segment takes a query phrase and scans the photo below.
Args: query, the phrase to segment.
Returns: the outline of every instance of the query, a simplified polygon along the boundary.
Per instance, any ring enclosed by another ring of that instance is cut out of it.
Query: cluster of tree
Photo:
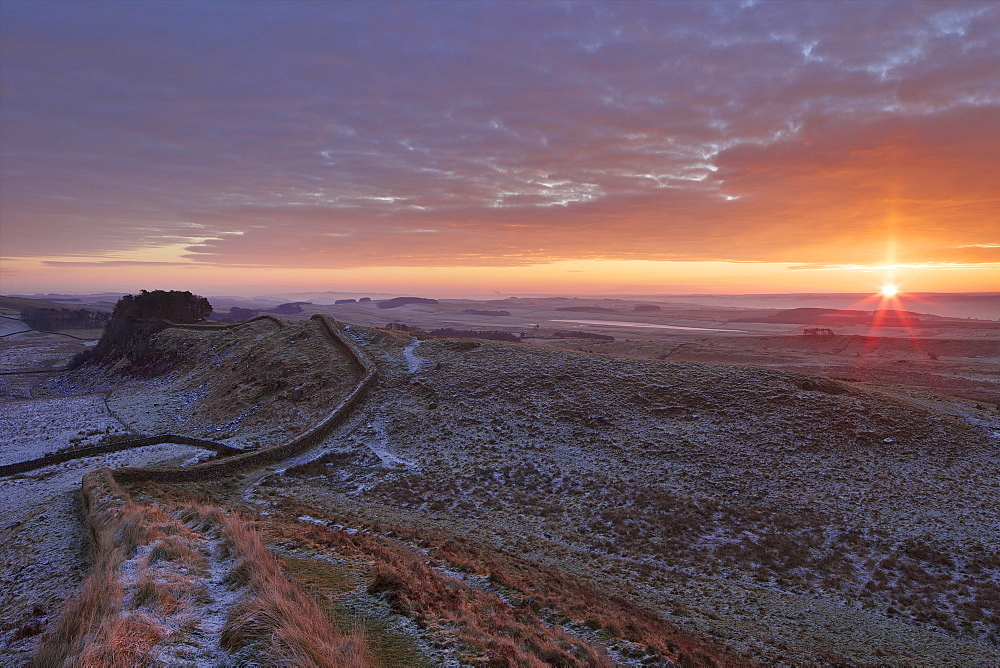
[[[386,325],[386,329],[397,331],[401,331],[415,333],[420,333],[424,331],[420,328],[415,326],[410,326],[400,322],[391,322]]]
[[[290,303],[286,303],[269,310],[268,312],[276,314],[289,315],[302,313],[303,310],[302,305],[304,304],[308,305],[312,302],[294,302]]]
[[[660,312],[662,307],[655,305],[638,304],[634,306],[633,312],[638,313],[647,313]]]
[[[251,319],[258,316],[260,312],[257,310],[244,308],[242,307],[235,306],[231,307],[228,315],[228,319],[239,322]]]
[[[112,322],[125,321],[164,320],[177,323],[192,323],[206,320],[214,309],[206,298],[195,295],[188,291],[141,290],[139,295],[124,295],[116,304],[111,318]]]
[[[139,295],[126,295],[118,301],[99,341],[93,350],[93,360],[104,361],[125,357],[134,363],[143,360],[151,353],[150,340],[153,335],[173,323],[192,323],[206,320],[213,310],[207,299],[185,291],[142,290]]]
[[[509,332],[503,331],[488,331],[460,330],[449,328],[430,330],[430,335],[454,338],[469,338],[504,341],[518,341],[519,337]]]
[[[63,329],[86,329],[103,328],[111,318],[111,313],[86,309],[77,309],[53,307],[28,307],[21,310],[21,319],[33,329],[45,331],[51,331]]]

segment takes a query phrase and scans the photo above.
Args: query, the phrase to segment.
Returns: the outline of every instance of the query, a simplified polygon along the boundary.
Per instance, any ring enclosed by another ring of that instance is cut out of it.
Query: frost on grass
[[[0,465],[33,459],[70,447],[83,447],[101,442],[103,438],[129,433],[107,410],[103,396],[96,394],[2,402],[0,406]]]
[[[411,374],[407,353],[411,338],[355,327],[355,336],[383,366],[382,383],[321,466],[295,471],[297,495],[323,503],[347,503],[381,516],[389,509],[416,522],[435,522],[601,579],[613,587],[631,587],[665,614],[678,615],[766,659],[793,656],[809,661],[821,650],[849,661],[879,661],[875,645],[899,661],[944,660],[984,661],[1000,658],[1000,640],[990,620],[1000,604],[1000,570],[995,498],[1000,498],[1000,455],[982,425],[849,383],[770,370],[689,363],[671,364],[559,352],[526,346],[436,339],[421,342],[419,372]],[[831,621],[811,631],[811,649],[797,655],[790,649],[818,610]],[[369,456],[375,446],[415,466],[391,471]],[[854,640],[836,629],[863,625],[867,634]]]

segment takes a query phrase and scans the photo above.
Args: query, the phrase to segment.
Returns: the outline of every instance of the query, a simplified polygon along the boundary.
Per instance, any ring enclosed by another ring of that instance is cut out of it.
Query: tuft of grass
[[[90,645],[108,647],[113,630],[111,621],[118,618],[123,608],[124,590],[117,577],[116,569],[124,559],[120,551],[99,540],[98,561],[92,568],[78,594],[67,601],[53,631],[43,636],[42,643],[29,665],[33,667],[42,668],[80,663],[85,653],[91,657],[95,654]],[[127,665],[128,658],[137,658],[131,653],[117,664],[114,657],[107,657],[107,651],[96,652],[107,659],[106,665]]]
[[[292,520],[277,530],[282,537],[321,549],[335,548],[340,554],[353,554],[373,561],[369,592],[383,594],[396,612],[416,618],[419,623],[455,628],[459,639],[498,665],[535,665],[604,665],[611,661],[600,648],[563,633],[560,624],[587,622],[604,637],[625,639],[657,658],[686,665],[713,666],[755,665],[714,641],[678,627],[622,597],[604,595],[576,576],[440,531],[364,521],[351,515],[329,519],[348,526],[366,525],[371,530],[350,534]],[[487,591],[469,587],[459,581],[443,576],[428,563],[428,559],[470,574],[488,576],[493,585],[502,588],[506,601]],[[302,515],[324,518],[328,514],[287,498],[278,504],[292,519]],[[425,552],[403,546],[400,541],[421,547]]]
[[[167,536],[151,543],[151,548],[145,560],[145,567],[149,568],[161,562],[175,562],[198,572],[204,572],[207,567],[207,561],[204,556],[200,554],[193,549],[189,540],[185,540],[177,536]]]
[[[66,602],[53,630],[44,635],[39,648],[29,665],[40,667],[67,665],[122,667],[153,663],[152,651],[168,634],[169,617],[184,611],[196,587],[190,578],[153,572],[157,563],[176,562],[203,569],[206,561],[188,544],[198,536],[157,506],[133,503],[112,480],[98,476],[85,478],[84,489],[95,547],[95,560],[79,592]],[[130,596],[122,582],[122,568],[125,562],[136,557],[139,549],[152,545],[147,555],[138,561],[138,586]]]
[[[287,576],[275,557],[268,551],[256,533],[237,517],[231,515],[222,519],[222,537],[238,561],[228,580],[231,586],[242,590],[241,596],[230,610],[222,633],[221,646],[235,653],[250,647],[266,664],[283,665],[353,668],[372,665],[364,633],[356,629],[345,633],[339,630],[325,614],[318,604]]]
[[[79,656],[79,666],[100,666],[110,668],[126,668],[138,665],[149,665],[153,662],[152,649],[167,636],[167,631],[154,619],[145,613],[137,613],[108,620],[105,641],[88,643]]]

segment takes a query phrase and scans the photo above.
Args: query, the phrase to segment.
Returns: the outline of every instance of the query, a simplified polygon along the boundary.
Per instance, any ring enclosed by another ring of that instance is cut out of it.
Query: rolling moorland
[[[838,324],[832,336],[802,336],[802,323],[748,322],[747,316],[775,320],[773,312],[666,305],[636,317],[635,304],[612,300],[506,300],[499,302],[307,305],[299,315],[259,318],[236,326],[172,326],[156,334],[144,359],[48,373],[87,345],[76,339],[28,330],[11,309],[3,320],[1,466],[62,452],[66,460],[8,474],[2,485],[0,655],[9,663],[131,659],[171,665],[238,665],[251,657],[318,665],[703,665],[801,664],[986,665],[1000,662],[1000,418],[996,323],[954,327],[923,317],[920,331]],[[399,328],[526,331],[520,343],[433,337]],[[567,329],[615,336],[615,341],[554,335]],[[643,328],[607,322],[655,323],[669,327]]]

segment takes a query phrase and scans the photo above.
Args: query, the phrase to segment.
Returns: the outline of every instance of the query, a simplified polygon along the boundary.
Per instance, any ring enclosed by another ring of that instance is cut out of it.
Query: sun
[[[881,295],[886,298],[891,298],[897,295],[899,289],[894,285],[888,284],[881,287]]]

